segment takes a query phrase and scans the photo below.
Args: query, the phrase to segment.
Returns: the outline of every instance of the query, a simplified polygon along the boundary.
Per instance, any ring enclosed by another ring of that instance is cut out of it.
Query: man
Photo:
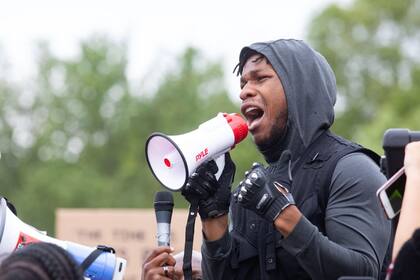
[[[200,199],[199,210],[203,223],[204,243],[202,249],[203,259],[202,263],[204,279],[336,279],[341,276],[368,275],[378,279],[390,238],[390,223],[385,219],[375,196],[376,190],[385,180],[376,163],[377,157],[374,153],[335,135],[328,130],[334,119],[334,106],[336,98],[336,86],[334,74],[324,57],[299,40],[279,40],[270,42],[253,44],[241,50],[237,72],[241,75],[241,110],[247,121],[255,143],[269,165],[266,169],[260,165],[254,165],[234,192],[230,205],[231,231],[228,231],[229,194],[235,166],[227,158],[225,167],[219,180],[215,179],[210,164],[200,167],[191,177],[183,192],[188,201],[193,197]]]

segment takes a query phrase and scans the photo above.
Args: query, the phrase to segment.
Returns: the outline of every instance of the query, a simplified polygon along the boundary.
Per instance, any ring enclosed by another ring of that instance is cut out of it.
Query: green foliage
[[[81,44],[79,56],[69,59],[62,59],[53,55],[46,44],[40,44],[38,55],[38,77],[21,88],[10,83],[5,75],[0,76],[0,145],[2,155],[0,162],[0,182],[3,194],[15,202],[21,219],[41,229],[53,230],[54,210],[58,207],[152,207],[154,193],[161,188],[151,173],[146,163],[144,147],[147,136],[157,131],[171,135],[190,131],[219,112],[238,112],[240,107],[229,99],[223,79],[223,72],[219,61],[206,61],[197,49],[188,48],[176,58],[176,65],[168,69],[155,69],[163,72],[155,90],[146,93],[144,88],[137,90],[143,94],[134,94],[128,84],[126,76],[127,66],[126,47],[124,43],[116,43],[102,37],[93,37]],[[395,1],[381,0],[357,0],[348,6],[342,7],[334,5],[327,8],[313,20],[308,36],[311,44],[327,58],[336,73],[339,96],[334,130],[382,153],[380,145],[383,132],[390,127],[406,127],[419,131],[420,112],[417,108],[420,100],[420,0]],[[253,161],[263,161],[249,138],[230,153],[237,166],[236,184]],[[177,207],[187,207],[179,192],[175,197]]]
[[[4,79],[0,78],[0,132],[0,151],[1,155],[0,166],[0,184],[2,187],[2,194],[7,197],[13,190],[14,186],[19,185],[20,171],[19,167],[20,163],[16,155],[20,154],[20,150],[13,139],[13,121],[11,120],[11,116],[16,115],[20,108],[19,107],[17,97],[17,89]]]
[[[334,128],[336,132],[358,141],[382,153],[381,146],[383,133],[389,127],[405,127],[415,130],[419,130],[418,120],[420,120],[418,106],[420,99],[419,71],[420,67],[420,0],[397,1],[377,0],[357,0],[345,7],[332,5],[320,13],[312,22],[308,36],[312,45],[326,57],[336,74],[339,93],[340,110]]]
[[[4,109],[0,114],[0,143],[3,157],[0,161],[0,180],[2,191],[17,207],[19,216],[25,221],[39,228],[53,231],[55,209],[59,207],[90,207],[151,208],[154,193],[161,188],[147,166],[144,149],[147,136],[157,131],[169,134],[181,134],[196,128],[200,123],[213,117],[219,112],[236,112],[240,109],[228,97],[223,78],[223,73],[220,62],[211,62],[204,59],[197,49],[188,48],[176,60],[178,66],[165,70],[156,91],[141,95],[132,94],[125,75],[127,67],[125,43],[119,44],[102,37],[93,37],[81,44],[80,53],[76,58],[61,59],[53,55],[45,43],[39,46],[38,75],[32,86],[32,102],[26,102],[23,107],[17,100],[24,96],[21,89],[11,87],[4,81],[0,81],[0,104]],[[249,139],[232,151],[232,156],[237,165],[237,182],[252,162],[259,158],[253,145]],[[30,124],[24,127],[31,141],[21,144],[16,137],[19,133],[12,123],[17,119],[23,119]],[[176,207],[187,207],[186,202],[179,194],[175,194]]]

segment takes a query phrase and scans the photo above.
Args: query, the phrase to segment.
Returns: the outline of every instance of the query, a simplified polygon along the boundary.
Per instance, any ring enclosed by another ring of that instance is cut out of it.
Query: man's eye
[[[270,77],[267,76],[261,76],[260,78],[259,76],[257,80],[261,82],[264,81]]]

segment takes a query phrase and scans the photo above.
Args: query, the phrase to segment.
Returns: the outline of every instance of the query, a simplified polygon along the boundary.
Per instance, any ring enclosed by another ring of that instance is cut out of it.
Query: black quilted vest
[[[234,244],[231,262],[231,275],[235,275],[232,279],[311,279],[307,273],[301,268],[296,259],[281,247],[282,236],[274,229],[273,225],[264,220],[251,211],[243,208],[238,203],[232,202],[231,209],[233,227],[231,232]],[[363,152],[379,163],[379,156],[367,149],[326,131],[313,142],[303,154],[293,168],[293,182],[291,190],[297,206],[305,217],[323,233],[325,233],[324,217],[329,195],[329,188],[332,175],[339,160],[346,155],[355,152]],[[274,164],[268,168],[275,175],[276,169]]]

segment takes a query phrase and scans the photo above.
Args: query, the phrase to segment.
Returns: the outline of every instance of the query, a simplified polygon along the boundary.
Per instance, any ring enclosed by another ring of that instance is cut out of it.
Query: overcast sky
[[[242,0],[238,1],[220,0],[204,1],[194,0],[74,0],[70,1],[56,0],[14,0],[4,1],[0,0],[0,55],[4,55],[11,66],[13,78],[17,80],[29,78],[34,72],[34,42],[41,40],[48,40],[54,53],[64,58],[76,55],[79,42],[95,33],[104,34],[115,40],[127,40],[129,49],[129,64],[128,75],[131,81],[139,81],[158,59],[177,55],[187,46],[197,47],[209,58],[221,59],[228,73],[236,63],[239,50],[243,46],[256,41],[262,41],[280,38],[305,38],[308,24],[312,16],[319,12],[329,4],[334,3],[345,5],[352,0],[304,0],[284,1],[280,0],[258,1]],[[230,93],[236,95],[238,88],[237,79],[232,75],[227,75],[226,80]],[[165,66],[159,63],[159,67]]]

